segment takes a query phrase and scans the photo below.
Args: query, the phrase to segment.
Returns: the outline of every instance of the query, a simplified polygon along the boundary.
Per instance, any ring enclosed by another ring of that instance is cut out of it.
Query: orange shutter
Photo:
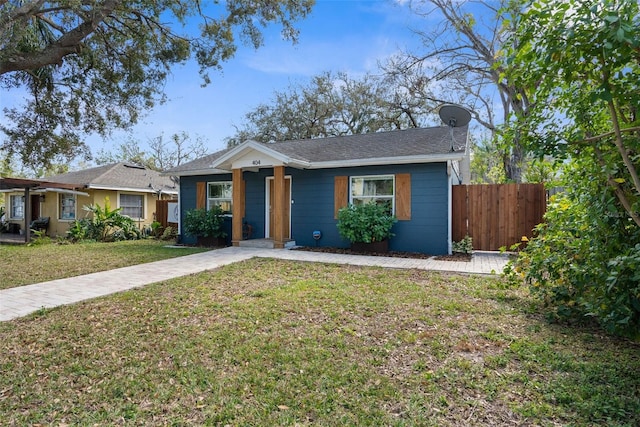
[[[395,213],[398,220],[411,220],[411,178],[410,174],[397,174],[395,177],[396,192],[395,209]]]
[[[348,176],[335,176],[334,199],[334,218],[337,219],[338,215],[338,210],[348,205]]]
[[[205,208],[206,206],[206,182],[197,182],[196,185],[196,208],[198,209]]]

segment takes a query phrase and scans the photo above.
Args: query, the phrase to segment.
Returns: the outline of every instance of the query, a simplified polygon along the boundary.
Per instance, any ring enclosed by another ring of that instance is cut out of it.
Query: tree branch
[[[0,62],[0,75],[10,72],[21,70],[34,69],[49,65],[60,64],[65,56],[79,52],[82,40],[90,34],[94,32],[99,25],[110,15],[118,4],[118,0],[107,0],[99,10],[95,10],[91,15],[91,19],[83,22],[63,35],[54,43],[37,52],[14,55]]]
[[[620,183],[616,182],[612,177],[607,174],[607,184],[612,187],[618,199],[621,203],[624,209],[627,213],[633,220],[636,224],[636,225],[640,227],[640,214],[634,210],[632,205],[624,192],[620,187]],[[598,147],[594,147],[594,151],[599,162],[601,166],[605,166],[606,164],[603,153]]]

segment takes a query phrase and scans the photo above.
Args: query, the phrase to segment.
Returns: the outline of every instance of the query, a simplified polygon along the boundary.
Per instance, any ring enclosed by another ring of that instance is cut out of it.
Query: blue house
[[[281,142],[266,144],[249,140],[238,146],[220,151],[164,172],[180,178],[179,208],[181,220],[188,210],[219,205],[229,216],[230,242],[234,245],[246,245],[257,239],[276,248],[282,248],[290,244],[304,246],[348,247],[349,243],[340,237],[336,228],[338,210],[348,204],[383,200],[388,202],[398,220],[393,229],[395,236],[389,241],[389,249],[395,251],[421,252],[435,255],[451,253],[451,185],[469,182],[468,127],[455,128],[445,127],[419,128],[367,134]],[[182,243],[194,243],[196,238],[180,233]],[[320,231],[321,239],[314,239],[314,232]]]

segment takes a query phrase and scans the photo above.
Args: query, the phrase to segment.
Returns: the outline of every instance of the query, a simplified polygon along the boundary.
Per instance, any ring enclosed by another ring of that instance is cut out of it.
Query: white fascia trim
[[[30,191],[31,194],[42,194],[48,192],[53,192],[66,194],[70,194],[84,196],[89,196],[88,193],[72,190],[59,188],[42,188]],[[14,189],[10,189],[0,190],[0,193],[24,193],[24,189],[20,188],[16,188]]]
[[[310,163],[298,159],[294,159],[255,141],[251,140],[248,140],[214,161],[210,166],[212,168],[219,168],[224,169],[224,164],[232,160],[237,156],[242,154],[249,150],[254,150],[266,155],[274,158],[282,162],[283,164],[301,168],[309,168]]]
[[[311,163],[308,169],[339,168],[365,166],[387,165],[420,163],[435,163],[456,160],[460,160],[465,157],[464,153],[455,153],[453,154],[414,156],[392,157],[379,158],[361,159],[335,161]]]
[[[286,165],[303,169],[320,169],[384,165],[422,163],[434,163],[443,162],[451,160],[461,160],[465,157],[465,153],[456,152],[452,154],[394,157],[343,160],[339,161],[317,162],[312,163],[298,160],[294,160]],[[227,174],[232,172],[229,170],[213,169],[199,169],[169,174],[175,176],[195,176],[206,175]]]
[[[127,192],[142,193],[150,193],[154,194],[158,192],[152,189],[148,188],[139,188],[121,187],[98,185],[90,185],[86,187],[87,189],[98,190],[123,191]],[[163,188],[162,193],[167,194],[178,194],[178,190],[164,190]]]
[[[38,192],[52,192],[64,194],[76,195],[81,196],[88,197],[89,195],[88,193],[72,190],[65,189],[51,188],[46,188],[42,190],[38,190]]]
[[[160,174],[166,176],[175,176],[179,177],[184,176],[191,176],[208,175],[229,174],[232,172],[227,170],[217,169],[213,169],[208,168],[204,169],[190,170],[181,172],[166,174]]]

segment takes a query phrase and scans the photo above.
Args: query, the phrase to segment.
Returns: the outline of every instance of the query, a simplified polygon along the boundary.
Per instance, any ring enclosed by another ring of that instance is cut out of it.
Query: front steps
[[[243,247],[254,248],[271,249],[275,249],[275,242],[271,239],[251,239],[247,240],[242,240],[238,242],[238,246]],[[295,240],[289,240],[285,242],[285,249],[289,249],[296,246]]]

